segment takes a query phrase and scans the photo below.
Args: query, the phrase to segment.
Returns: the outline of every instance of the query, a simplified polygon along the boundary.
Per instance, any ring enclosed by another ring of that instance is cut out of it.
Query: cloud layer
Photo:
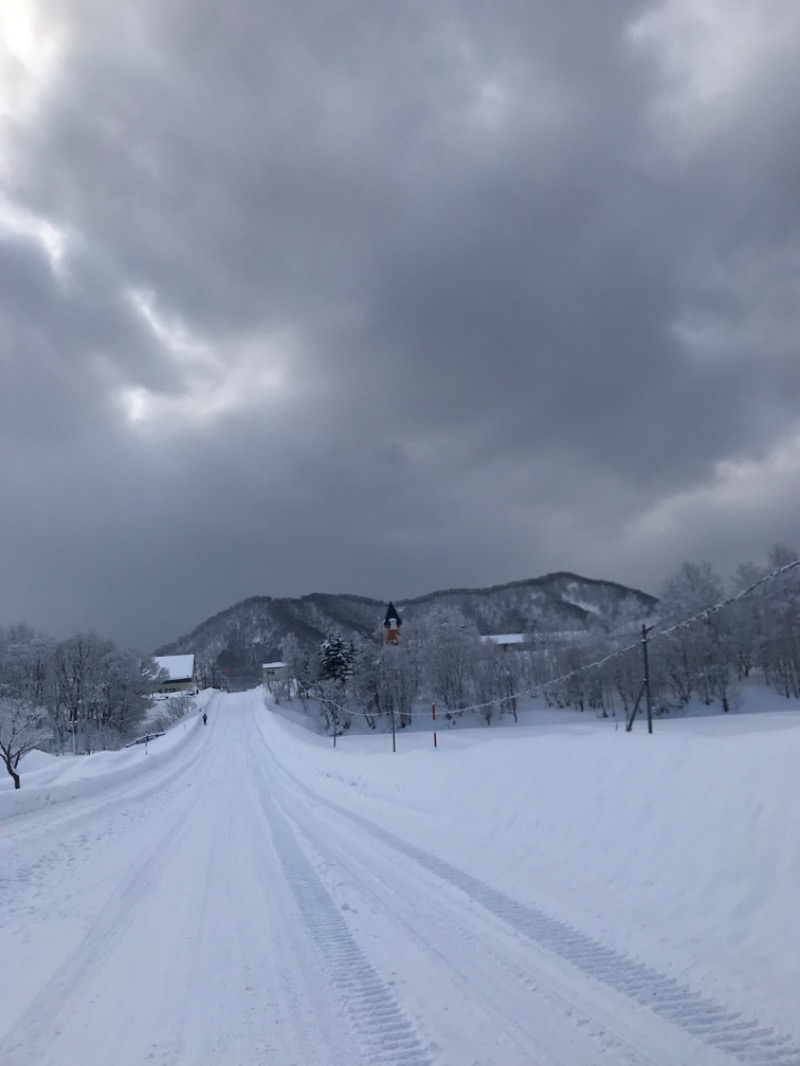
[[[0,321],[3,622],[24,619],[55,633],[88,626],[148,650],[246,595],[346,591],[397,598],[452,585],[483,585],[566,568],[655,590],[685,558],[708,558],[725,573],[782,539],[797,544],[800,470],[800,149],[795,120],[800,88],[800,15],[793,0],[661,0],[653,2],[367,4],[361,0],[247,3],[19,0],[0,22]]]

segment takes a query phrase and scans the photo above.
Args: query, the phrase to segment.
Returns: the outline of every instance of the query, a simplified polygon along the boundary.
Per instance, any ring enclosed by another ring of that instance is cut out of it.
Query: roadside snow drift
[[[345,736],[333,744],[253,693],[217,696],[209,707],[209,721],[172,734],[168,752],[105,757],[105,775],[81,782],[47,779],[48,765],[23,777],[24,803],[5,790],[0,796],[0,949],[21,966],[0,976],[0,1063],[136,1066],[149,1060],[179,1066],[247,1063],[416,1066],[658,1064],[791,1066],[800,1064],[800,964],[795,947],[800,940],[800,799],[796,785],[800,753],[800,710],[659,722],[655,736],[572,714],[538,719],[533,711],[516,727],[441,732],[437,751],[426,732],[399,733],[396,755],[385,735]]]

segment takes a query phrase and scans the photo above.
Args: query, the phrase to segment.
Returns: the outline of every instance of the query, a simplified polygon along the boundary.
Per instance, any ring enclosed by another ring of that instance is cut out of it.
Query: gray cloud
[[[331,590],[401,597],[444,586],[493,583],[565,567],[654,589],[685,557],[708,557],[723,570],[764,555],[775,539],[797,541],[800,273],[796,107],[800,76],[797,18],[790,0],[737,0],[719,26],[703,3],[450,4],[290,3],[62,3],[38,7],[32,0],[18,10],[40,12],[41,55],[24,47],[0,60],[19,82],[19,120],[0,124],[0,329],[3,509],[3,622],[23,618],[55,633],[88,626],[149,649],[243,596]]]

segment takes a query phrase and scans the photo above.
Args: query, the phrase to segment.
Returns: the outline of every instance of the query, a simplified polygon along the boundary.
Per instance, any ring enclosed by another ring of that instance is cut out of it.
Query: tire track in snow
[[[316,803],[343,816],[374,837],[464,893],[495,916],[529,939],[598,981],[651,1010],[664,1020],[712,1047],[734,1056],[749,1066],[800,1066],[800,1045],[790,1037],[741,1014],[721,1006],[694,990],[534,907],[521,903],[447,862],[406,841],[366,818],[321,797],[283,767],[279,770]]]
[[[294,810],[286,813],[326,869],[346,878],[353,891],[380,913],[388,916],[402,929],[405,940],[441,968],[446,979],[472,1006],[469,1012],[473,1021],[480,1015],[483,1025],[502,1033],[527,1060],[542,1066],[575,1066],[577,1062],[591,1061],[596,1066],[598,1055],[611,1056],[615,1066],[643,1066],[648,1063],[666,1066],[663,1055],[648,1053],[638,1032],[631,1032],[606,1010],[586,1011],[551,983],[541,981],[518,953],[500,948],[494,936],[480,935],[470,907],[470,920],[465,920],[436,888],[440,882],[410,872],[406,864],[397,865],[394,850],[369,850],[369,839],[365,843],[369,855],[363,863],[347,838],[334,843],[329,832],[321,834],[319,824],[312,830],[310,818],[301,820]],[[588,1039],[595,1045],[592,1059],[574,1057],[582,1053],[560,1033],[554,1034],[550,1022],[563,1016],[580,1040]],[[463,959],[454,961],[449,944],[471,945],[473,957],[465,971]],[[521,994],[509,998],[507,984],[494,985],[498,972],[512,979]],[[464,976],[466,972],[482,974],[480,984]],[[493,977],[487,977],[490,963],[497,968]],[[428,935],[420,934],[420,923],[424,924]],[[384,867],[385,875],[378,874],[378,866]]]
[[[362,817],[337,808],[337,812],[344,814],[366,831],[454,886],[521,933],[590,976],[652,1010],[667,1021],[712,1046],[735,1056],[750,1066],[800,1066],[800,1046],[789,1037],[721,1006],[689,988],[533,907],[521,903],[446,862],[405,841]]]
[[[340,991],[369,1066],[432,1066],[431,1057],[390,991],[369,962],[350,932],[336,905],[295,838],[289,824],[272,799],[263,778],[259,775],[258,784],[261,803],[272,830],[275,849],[310,936],[325,958],[331,983]]]

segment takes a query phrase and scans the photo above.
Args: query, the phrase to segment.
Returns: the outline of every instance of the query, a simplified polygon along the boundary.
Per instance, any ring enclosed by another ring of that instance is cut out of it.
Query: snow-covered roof
[[[521,633],[514,633],[510,634],[484,635],[481,640],[493,642],[500,645],[517,644],[525,642],[525,635]]]
[[[284,668],[287,664],[285,662],[277,661],[279,662],[274,662],[261,664],[263,670]]]
[[[193,678],[195,654],[184,654],[184,655],[153,657],[159,667],[168,671],[168,681],[180,681]]]

